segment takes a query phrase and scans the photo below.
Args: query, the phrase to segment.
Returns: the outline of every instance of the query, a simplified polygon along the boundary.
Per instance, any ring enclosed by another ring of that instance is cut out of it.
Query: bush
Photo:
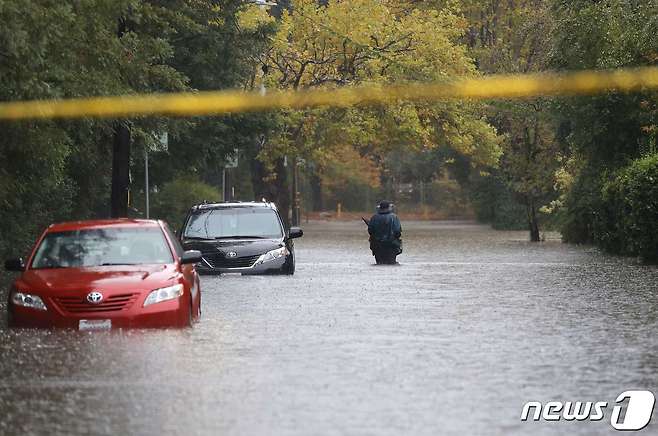
[[[602,191],[603,208],[597,218],[594,233],[597,242],[610,251],[630,255],[637,255],[649,262],[658,262],[658,153],[634,161],[628,166],[617,171],[609,181],[604,184]]]
[[[563,241],[568,243],[587,244],[596,242],[595,233],[600,234],[601,230],[596,231],[594,227],[600,227],[601,223],[607,221],[600,218],[603,207],[601,195],[605,178],[601,178],[602,168],[586,167],[580,173],[566,196],[564,207],[559,213],[560,229]]]
[[[153,218],[162,219],[169,223],[173,229],[177,229],[181,227],[187,212],[192,205],[199,203],[205,200],[210,201],[221,201],[221,196],[219,190],[214,187],[202,182],[194,176],[182,176],[164,184],[161,190],[153,195]]]

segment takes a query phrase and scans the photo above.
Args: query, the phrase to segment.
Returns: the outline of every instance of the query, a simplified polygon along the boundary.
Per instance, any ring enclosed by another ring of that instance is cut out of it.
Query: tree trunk
[[[264,199],[267,201],[275,202],[286,227],[290,226],[290,200],[291,194],[288,182],[288,169],[284,164],[284,159],[282,158],[277,160],[275,164],[276,178],[268,182],[264,181],[270,176],[267,171],[266,167],[257,159],[252,159],[251,171],[253,188],[256,202]]]
[[[111,218],[128,217],[128,210],[130,175],[130,149],[131,135],[130,130],[125,122],[117,122],[114,128],[111,192]]]
[[[312,211],[324,211],[324,206],[323,200],[322,183],[321,178],[318,173],[316,169],[311,170],[309,178],[311,191],[312,201]]]
[[[233,194],[232,183],[232,173],[230,168],[225,168],[223,172],[223,179],[222,183],[224,192],[223,193],[223,201],[234,201]]]
[[[528,207],[528,218],[529,222],[530,242],[540,242],[540,236],[538,224],[537,220],[535,204],[533,200]]]
[[[300,217],[301,203],[299,188],[299,168],[297,164],[297,159],[293,157],[292,162],[292,193],[291,216],[291,226],[300,226]]]
[[[288,168],[284,164],[284,159],[282,158],[277,160],[276,165],[276,178],[274,181],[275,201],[282,219],[286,228],[290,228],[291,200],[291,193],[288,181]]]
[[[272,201],[273,197],[270,187],[266,184],[265,179],[267,176],[267,170],[261,161],[255,155],[250,158],[251,175],[254,197],[254,201],[260,201],[265,198],[268,201]]]

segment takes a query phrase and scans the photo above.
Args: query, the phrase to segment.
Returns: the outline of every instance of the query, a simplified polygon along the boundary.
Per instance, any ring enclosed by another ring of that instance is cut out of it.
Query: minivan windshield
[[[188,221],[184,233],[184,237],[190,238],[213,239],[250,238],[261,239],[276,239],[282,237],[282,229],[277,213],[273,209],[258,207],[239,207],[235,208],[208,209],[193,212]]]
[[[52,268],[71,268],[119,265],[158,264],[173,263],[172,253],[161,229],[156,227],[150,228],[141,228],[117,227],[113,228],[99,228],[47,233],[38,248],[31,266],[35,269]]]

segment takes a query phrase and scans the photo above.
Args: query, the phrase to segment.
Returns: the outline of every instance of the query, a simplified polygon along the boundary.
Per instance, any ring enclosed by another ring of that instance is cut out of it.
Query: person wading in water
[[[376,260],[376,264],[396,264],[396,256],[402,253],[401,226],[399,219],[393,211],[393,204],[388,201],[381,201],[377,207],[377,213],[367,222],[370,239],[370,248]]]

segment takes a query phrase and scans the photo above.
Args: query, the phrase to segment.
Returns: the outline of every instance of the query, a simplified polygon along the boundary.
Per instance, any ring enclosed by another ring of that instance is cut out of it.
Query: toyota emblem
[[[93,304],[97,304],[101,303],[103,299],[103,295],[99,292],[97,291],[93,291],[88,294],[86,298],[89,303]]]
[[[226,254],[226,257],[230,258],[234,258],[237,257],[237,253],[235,251],[231,251]]]

